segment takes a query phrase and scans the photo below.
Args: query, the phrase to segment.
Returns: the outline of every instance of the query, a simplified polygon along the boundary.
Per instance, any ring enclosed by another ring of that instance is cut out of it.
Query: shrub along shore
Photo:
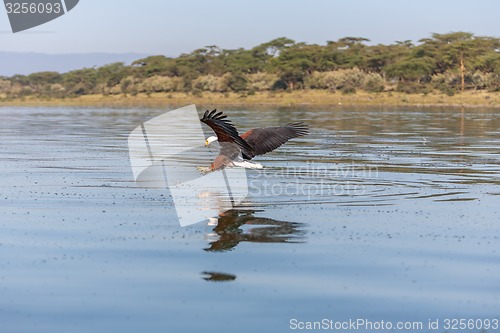
[[[466,32],[452,32],[445,34],[434,34],[415,43],[411,41],[399,41],[389,45],[367,45],[368,39],[360,37],[345,37],[322,45],[299,42],[283,37],[246,49],[227,50],[211,45],[177,57],[158,55],[136,60],[130,65],[115,63],[95,68],[78,69],[66,73],[44,72],[0,78],[0,105],[28,104],[51,105],[181,105],[193,103],[227,105],[443,105],[470,106],[497,106],[500,92],[500,38],[479,36]]]

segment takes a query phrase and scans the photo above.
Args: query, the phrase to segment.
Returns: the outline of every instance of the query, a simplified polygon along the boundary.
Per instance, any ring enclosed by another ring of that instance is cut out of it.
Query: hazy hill
[[[132,61],[149,56],[145,54],[133,53],[116,54],[114,53],[97,53],[75,54],[50,54],[36,53],[6,52],[0,51],[0,76],[11,76],[17,74],[22,74],[24,75],[42,71],[54,71],[62,73],[71,70],[97,66],[97,67],[114,62],[123,62],[129,65]]]

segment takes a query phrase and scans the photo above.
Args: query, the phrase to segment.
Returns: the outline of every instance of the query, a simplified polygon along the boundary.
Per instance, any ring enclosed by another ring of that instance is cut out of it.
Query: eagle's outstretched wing
[[[257,155],[261,155],[274,150],[293,138],[309,134],[308,126],[301,122],[295,122],[279,127],[269,127],[252,129],[241,135],[242,138],[251,146],[253,151],[249,150],[243,149],[242,153],[244,158],[250,159]]]

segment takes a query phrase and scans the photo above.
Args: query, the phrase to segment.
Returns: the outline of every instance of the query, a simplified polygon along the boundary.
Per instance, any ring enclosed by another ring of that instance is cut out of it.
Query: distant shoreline
[[[27,97],[20,99],[4,99],[0,94],[0,107],[11,106],[77,106],[84,107],[88,106],[103,107],[151,107],[182,106],[192,104],[209,107],[233,106],[256,107],[304,107],[349,106],[400,107],[408,106],[419,107],[467,107],[500,108],[500,93],[496,92],[474,91],[468,91],[451,96],[439,93],[421,94],[408,94],[396,92],[369,93],[361,92],[350,94],[334,93],[323,90],[299,90],[291,92],[282,91],[266,92],[260,92],[250,95],[245,95],[234,93],[220,93],[204,92],[198,96],[188,93],[173,92],[131,95],[85,95],[77,97],[57,98],[49,98]]]

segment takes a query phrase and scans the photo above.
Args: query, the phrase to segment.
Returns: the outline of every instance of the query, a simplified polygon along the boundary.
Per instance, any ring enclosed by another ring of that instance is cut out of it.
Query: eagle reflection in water
[[[217,223],[211,232],[206,235],[210,245],[211,246],[203,250],[213,252],[229,251],[233,249],[241,242],[268,243],[300,243],[305,241],[305,232],[302,228],[307,224],[302,223],[279,221],[267,218],[253,216],[258,211],[252,210],[237,210],[233,209],[220,214],[218,218],[213,221]]]

